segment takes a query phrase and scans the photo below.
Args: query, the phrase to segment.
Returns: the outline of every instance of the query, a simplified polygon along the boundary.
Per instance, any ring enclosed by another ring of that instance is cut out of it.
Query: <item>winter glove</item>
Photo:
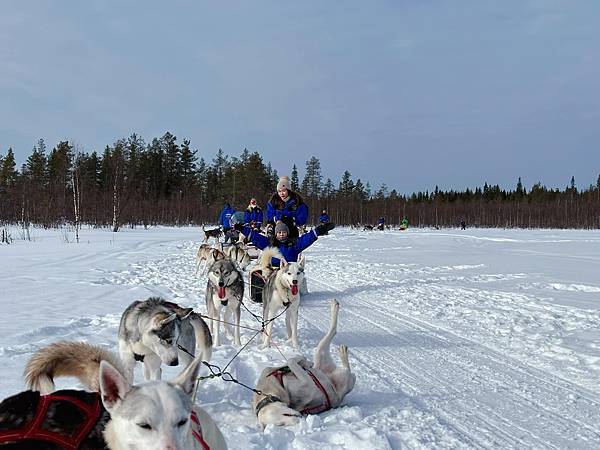
[[[328,230],[329,231],[335,228],[335,224],[331,222],[327,223],[321,224],[315,227],[315,231],[318,236],[320,236],[328,234]]]
[[[244,225],[241,223],[235,223],[233,226],[233,227],[236,231],[241,232],[243,231]]]

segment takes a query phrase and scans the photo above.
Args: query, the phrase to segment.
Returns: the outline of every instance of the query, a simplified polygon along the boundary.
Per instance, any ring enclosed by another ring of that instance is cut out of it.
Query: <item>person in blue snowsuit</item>
[[[319,218],[319,222],[322,223],[326,223],[330,222],[330,218],[325,209],[323,209],[321,214]]]
[[[384,217],[380,217],[378,223],[377,228],[380,230],[384,230],[385,226],[385,219]]]
[[[235,213],[235,211],[229,203],[225,203],[224,207],[220,214],[219,218],[219,222],[222,227],[225,238],[225,242],[226,244],[229,240],[233,241],[234,237],[231,233],[232,226],[230,222],[231,218]]]
[[[317,239],[335,227],[335,224],[331,223],[319,225],[312,230],[296,238],[289,238],[289,228],[285,223],[278,221],[275,226],[274,235],[270,237],[265,236],[247,226],[240,224],[235,224],[234,228],[242,233],[252,241],[256,247],[262,250],[270,246],[278,248],[281,253],[287,262],[297,262],[300,253],[314,243]],[[262,289],[264,285],[264,280],[261,275],[254,272],[251,278],[250,296],[254,302],[262,302]],[[281,261],[277,258],[272,258],[271,263],[273,267],[279,267]]]
[[[244,223],[254,229],[255,228],[260,229],[262,225],[263,219],[263,212],[259,205],[258,207],[256,198],[252,198],[248,207],[244,213]]]
[[[281,220],[289,227],[289,237],[294,238],[298,237],[298,226],[305,225],[308,218],[308,208],[299,194],[291,190],[291,185],[289,177],[284,176],[279,179],[277,186],[277,192],[272,195],[267,205],[266,214],[266,220],[274,226],[275,222]]]

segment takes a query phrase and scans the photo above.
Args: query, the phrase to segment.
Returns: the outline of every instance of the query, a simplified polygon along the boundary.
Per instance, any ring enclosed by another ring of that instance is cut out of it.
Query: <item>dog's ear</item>
[[[174,314],[171,314],[164,319],[159,322],[159,327],[161,327],[161,328],[165,325],[171,322],[177,318],[177,314],[176,313],[172,313]]]
[[[193,393],[201,363],[202,362],[200,357],[197,357],[178,375],[171,381],[174,385],[182,389],[187,395],[192,395]]]
[[[301,269],[304,269],[305,261],[305,259],[304,254],[302,254],[299,259],[298,264]]]
[[[288,262],[283,258],[281,258],[280,261],[280,269],[284,269],[288,266]]]
[[[104,360],[100,362],[99,377],[101,398],[105,408],[110,413],[113,408],[123,399],[126,393],[130,390],[130,386],[122,374],[109,363]]]
[[[178,312],[178,318],[182,320],[188,318],[194,311],[194,309],[192,308],[181,308]]]

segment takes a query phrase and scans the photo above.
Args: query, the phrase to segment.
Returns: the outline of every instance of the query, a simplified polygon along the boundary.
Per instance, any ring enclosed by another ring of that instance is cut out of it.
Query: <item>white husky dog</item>
[[[106,447],[111,450],[143,449],[148,450],[184,450],[227,449],[226,442],[219,428],[206,411],[192,403],[192,396],[201,360],[197,357],[177,376],[170,381],[155,381],[133,386],[126,381],[117,356],[101,348],[85,343],[63,341],[41,348],[26,365],[25,376],[29,389],[41,390],[44,395],[54,391],[53,377],[72,376],[93,391],[98,392],[106,412],[101,412],[94,428],[101,428],[91,435],[103,434]],[[107,411],[110,417],[104,417]]]
[[[207,284],[205,297],[207,309],[207,315],[210,319],[212,332],[215,346],[220,345],[220,336],[221,310],[225,309],[223,316],[226,331],[231,335],[231,326],[229,323],[233,315],[235,320],[234,345],[241,346],[240,333],[240,309],[243,298],[244,290],[244,284],[243,275],[233,261],[228,258],[218,260],[209,267]]]
[[[277,248],[269,247],[264,249],[261,258],[261,265],[265,265],[262,273],[269,273],[269,267],[265,264],[270,263],[272,257],[280,259],[280,268],[267,277],[262,296],[263,302],[263,321],[267,322],[262,348],[270,347],[273,322],[271,319],[275,318],[282,308],[286,308],[286,326],[288,339],[294,348],[298,348],[298,312],[300,301],[300,288],[303,284],[305,256],[301,255],[299,262],[287,263]]]
[[[348,348],[344,346],[339,346],[339,351],[342,367],[337,367],[331,356],[330,350],[331,342],[336,333],[339,304],[335,299],[331,301],[331,323],[328,332],[319,343],[315,351],[312,363],[303,357],[299,357],[288,360],[288,365],[283,367],[272,367],[264,369],[260,376],[256,388],[262,393],[253,395],[253,408],[261,425],[273,424],[278,425],[293,425],[298,421],[302,414],[315,414],[339,406],[343,399],[353,388],[355,384],[355,375],[351,372],[348,357]]]
[[[209,328],[200,315],[194,312],[192,308],[183,308],[176,304],[157,297],[153,297],[146,300],[133,302],[124,312],[121,318],[118,334],[119,352],[125,367],[125,374],[130,382],[133,382],[133,373],[136,360],[144,363],[145,380],[157,380],[161,378],[161,363],[171,366],[178,365],[180,358],[186,366],[193,359],[191,355],[198,351],[197,356],[209,362],[212,352],[212,338]]]

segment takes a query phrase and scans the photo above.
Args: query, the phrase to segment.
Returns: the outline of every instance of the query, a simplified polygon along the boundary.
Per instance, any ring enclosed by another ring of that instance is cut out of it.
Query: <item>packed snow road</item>
[[[338,334],[333,344],[347,344],[358,383],[341,408],[307,418],[295,427],[259,429],[250,410],[251,392],[218,379],[204,382],[198,399],[219,423],[231,448],[351,448],[600,448],[600,305],[600,233],[579,231],[457,230],[432,231],[422,230],[371,232],[337,228],[306,251],[309,294],[303,298],[300,310],[300,352],[309,356],[328,326],[328,299],[337,298],[341,304]],[[0,271],[8,276],[0,281],[3,309],[9,320],[0,341],[1,397],[23,389],[20,373],[29,355],[44,345],[62,338],[84,340],[115,349],[119,316],[131,301],[151,295],[161,295],[204,312],[205,278],[193,276],[198,229],[161,228],[150,230],[124,230],[116,236],[101,230],[83,230],[85,244],[68,244],[41,230],[36,242],[21,242],[0,248]],[[252,386],[264,366],[282,364],[284,359],[275,347],[262,352],[254,342],[230,366],[231,372],[241,381]],[[213,362],[224,367],[238,350],[228,343],[215,350]],[[296,352],[284,342],[284,323],[275,323],[276,344],[288,358]],[[255,326],[252,316],[242,313],[243,325]],[[177,373],[177,368],[166,368],[165,379]],[[243,344],[255,333],[244,331]],[[248,305],[257,313],[259,305]],[[63,386],[74,386],[68,379]]]

